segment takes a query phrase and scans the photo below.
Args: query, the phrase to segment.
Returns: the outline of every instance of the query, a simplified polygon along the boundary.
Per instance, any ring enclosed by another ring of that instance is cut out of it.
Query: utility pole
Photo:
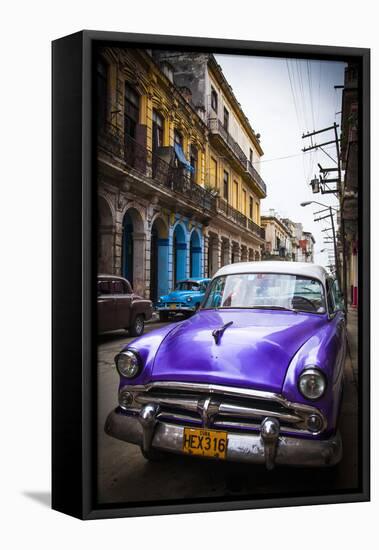
[[[331,226],[333,237],[334,250],[335,260],[335,264],[338,282],[341,283],[341,278],[339,262],[338,251],[336,235],[332,207],[328,206],[329,212],[327,215],[317,218],[314,219],[315,222],[318,221],[325,219],[330,218],[331,222]],[[321,213],[322,211],[318,212]]]
[[[317,193],[321,191],[322,194],[332,193],[338,197],[339,201],[342,194],[342,177],[339,140],[337,129],[339,125],[335,123],[333,125],[316,131],[306,133],[302,135],[302,139],[311,138],[311,146],[302,148],[303,152],[320,149],[338,166],[324,169],[319,163],[318,165],[320,172],[320,179],[314,179],[311,183],[313,192]],[[342,248],[342,272],[343,292],[345,305],[347,308],[347,271],[345,249],[345,224],[342,215],[340,221],[340,237]],[[341,286],[341,275],[339,267],[339,260],[334,221],[330,208],[330,216],[332,223],[333,238],[334,242],[336,268],[338,276],[339,285]],[[312,137],[329,131],[334,131],[334,139],[326,141],[322,143],[312,143]],[[336,161],[323,147],[330,144],[334,144],[336,148]],[[338,174],[336,178],[328,178],[328,175],[333,172]],[[330,184],[337,184],[333,189],[329,187]]]

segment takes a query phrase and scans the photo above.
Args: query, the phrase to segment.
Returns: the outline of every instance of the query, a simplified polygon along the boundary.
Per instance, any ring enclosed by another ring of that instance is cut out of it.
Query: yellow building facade
[[[97,144],[98,226],[98,271],[119,274],[129,279],[136,291],[154,301],[174,287],[177,281],[189,277],[211,276],[220,266],[234,261],[259,259],[261,245],[264,241],[260,224],[260,200],[265,194],[265,186],[257,171],[245,155],[250,151],[255,163],[262,153],[259,142],[233,95],[228,96],[226,82],[221,72],[212,71],[212,64],[207,61],[205,82],[209,89],[219,89],[220,113],[229,112],[230,128],[219,128],[220,118],[217,118],[217,132],[209,110],[207,92],[200,102],[192,86],[177,81],[175,64],[156,51],[110,47],[100,50],[97,59],[97,118],[98,140]],[[233,132],[239,132],[239,143],[233,138]]]

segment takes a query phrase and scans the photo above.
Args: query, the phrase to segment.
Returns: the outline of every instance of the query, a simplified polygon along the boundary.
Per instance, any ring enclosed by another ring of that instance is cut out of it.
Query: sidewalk
[[[348,308],[347,317],[347,324],[348,346],[348,357],[350,360],[353,376],[353,380],[356,387],[358,383],[358,313],[357,309],[353,308]]]

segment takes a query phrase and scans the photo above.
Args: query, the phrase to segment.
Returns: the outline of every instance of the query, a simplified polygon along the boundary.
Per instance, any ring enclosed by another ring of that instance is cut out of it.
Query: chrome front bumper
[[[272,469],[276,465],[285,465],[303,467],[315,467],[332,466],[339,462],[342,457],[342,445],[341,438],[339,433],[327,440],[319,440],[285,436],[279,434],[278,421],[272,418],[266,418],[262,423],[260,433],[251,434],[228,432],[228,440],[225,460],[258,464],[265,464],[268,469]],[[105,423],[105,432],[109,435],[121,440],[138,445],[146,450],[151,448],[173,453],[182,454],[184,427],[157,420],[157,406],[146,404],[137,415],[128,415],[117,409],[110,413]]]

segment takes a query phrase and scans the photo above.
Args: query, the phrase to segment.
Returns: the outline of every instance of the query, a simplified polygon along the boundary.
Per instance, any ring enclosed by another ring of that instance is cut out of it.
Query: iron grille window
[[[197,180],[197,176],[198,156],[198,149],[193,145],[191,145],[190,150],[190,163],[193,169],[191,173],[191,179],[196,182]]]
[[[164,121],[163,116],[157,111],[153,109],[153,138],[152,143],[153,151],[163,146],[163,141]]]
[[[130,137],[134,139],[136,138],[136,129],[139,122],[140,101],[140,97],[136,91],[129,84],[125,84],[125,97],[124,95],[125,102],[125,135]]]
[[[229,176],[228,172],[224,171],[223,190],[223,194],[226,201],[230,200],[229,199]]]
[[[234,201],[235,208],[239,209],[238,208],[239,200],[239,193],[238,182],[236,181],[234,181]]]
[[[218,110],[218,97],[217,93],[212,86],[211,91],[211,107],[217,114]]]
[[[224,107],[224,116],[223,125],[224,129],[228,132],[229,128],[229,114],[228,110]]]

